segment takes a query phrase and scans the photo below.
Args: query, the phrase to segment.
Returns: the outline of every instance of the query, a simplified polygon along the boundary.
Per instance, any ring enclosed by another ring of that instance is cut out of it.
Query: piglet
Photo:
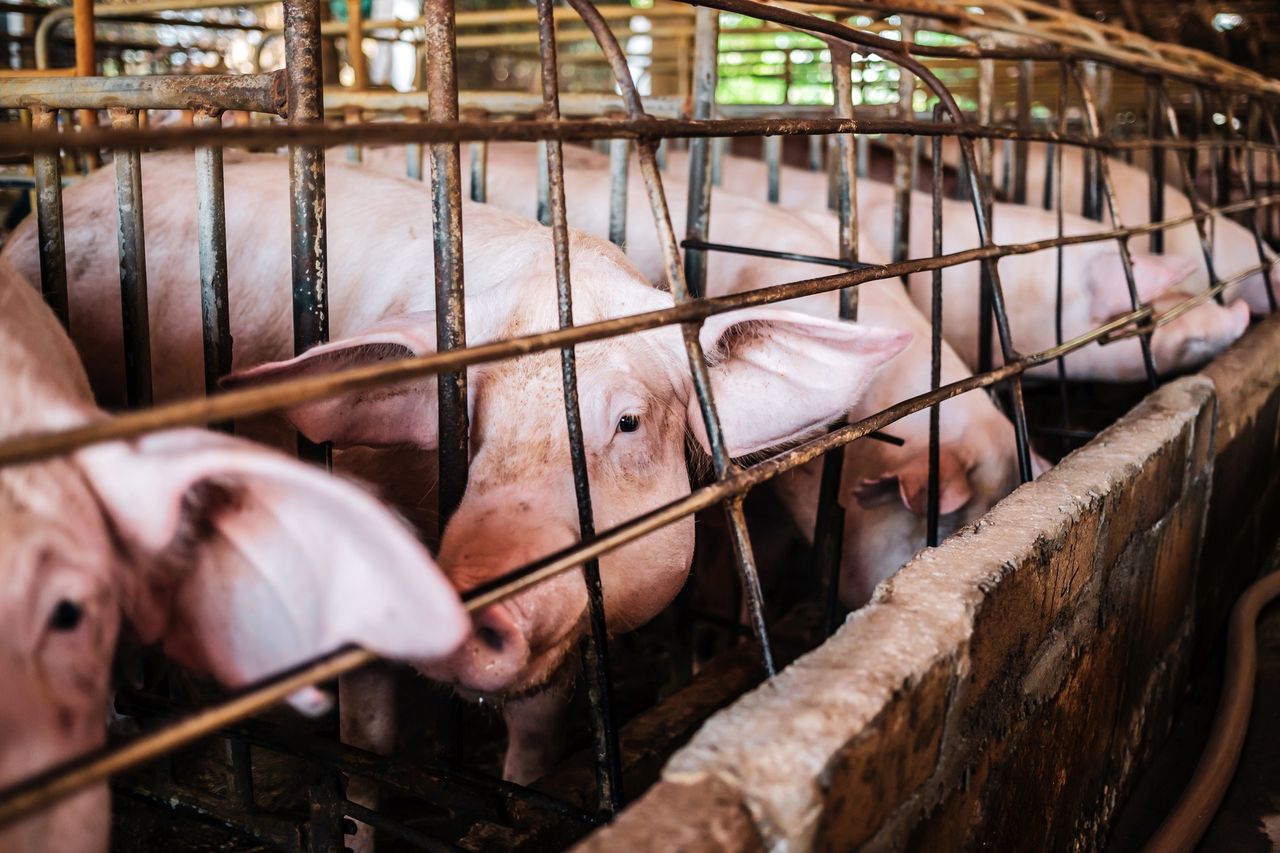
[[[112,655],[122,623],[127,622],[141,642],[160,644],[170,658],[235,688],[351,642],[387,656],[428,662],[446,656],[464,639],[468,623],[457,596],[404,525],[356,487],[241,440],[190,429],[154,433],[129,441],[90,445],[54,459],[0,468],[0,727],[0,787],[104,745]],[[8,264],[0,260],[0,437],[81,426],[102,419],[70,341],[35,289]],[[108,789],[103,783],[0,831],[0,848],[11,853],[106,850],[109,830]],[[323,709],[324,697],[312,688],[292,697],[303,710]]]

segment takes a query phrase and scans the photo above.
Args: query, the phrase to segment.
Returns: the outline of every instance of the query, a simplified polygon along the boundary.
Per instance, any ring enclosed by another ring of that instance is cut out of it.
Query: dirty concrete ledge
[[[1280,479],[1273,474],[1280,398],[1280,317],[1259,324],[1205,373],[1172,381],[1036,482],[1023,486],[980,520],[905,566],[825,644],[714,717],[668,764],[658,785],[578,850],[943,849],[1093,849],[1104,845],[1110,821],[1141,768],[1166,734],[1188,676],[1198,620],[1211,631],[1220,578],[1197,585],[1201,564],[1216,566],[1221,555],[1208,547],[1214,536],[1241,533],[1228,514],[1248,509],[1248,548],[1258,549],[1263,509],[1280,499]],[[1206,517],[1224,527],[1206,535]],[[1258,501],[1259,475],[1270,499]]]

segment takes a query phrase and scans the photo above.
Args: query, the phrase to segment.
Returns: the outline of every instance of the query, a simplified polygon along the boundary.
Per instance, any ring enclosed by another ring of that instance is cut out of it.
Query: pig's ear
[[[284,413],[297,429],[313,442],[329,441],[340,447],[359,445],[378,447],[409,444],[428,450],[438,445],[437,392],[434,376],[396,385],[350,392],[290,407]],[[435,352],[435,312],[416,312],[392,318],[349,338],[318,346],[290,360],[266,364],[227,376],[222,382],[223,388],[234,389],[335,372],[341,370]]]
[[[1096,253],[1089,262],[1091,307],[1091,316],[1094,321],[1101,322],[1132,310],[1127,281],[1119,252],[1116,247],[1108,246],[1106,250]],[[1180,283],[1195,271],[1197,262],[1184,256],[1132,253],[1135,284],[1140,303],[1151,302]]]
[[[928,511],[928,456],[918,454],[897,468],[879,478],[862,480],[854,489],[854,495],[861,506],[872,506],[894,496],[911,512],[922,515]],[[942,516],[953,513],[964,507],[971,499],[973,495],[966,465],[952,449],[940,447],[939,478],[940,493],[939,511]]]
[[[448,654],[465,636],[469,624],[456,593],[405,526],[363,491],[322,471],[237,439],[196,430],[152,434],[129,444],[96,445],[77,452],[77,460],[134,560],[121,581],[125,612],[145,642],[162,642],[168,654],[235,687],[350,643],[396,659],[429,660]],[[297,705],[316,696],[297,696]]]
[[[754,308],[711,317],[703,324],[700,339],[710,365],[712,389],[730,456],[741,456],[798,439],[847,413],[859,400],[879,367],[906,347],[911,333],[812,317],[774,308]],[[705,449],[710,448],[696,396],[690,395],[689,422],[693,435]]]

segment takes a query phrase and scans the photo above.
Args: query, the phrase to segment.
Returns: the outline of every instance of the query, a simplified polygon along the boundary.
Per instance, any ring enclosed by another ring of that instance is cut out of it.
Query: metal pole
[[[696,10],[693,103],[693,119],[698,120],[709,120],[714,112],[717,69],[719,25],[719,13],[712,9],[700,7]],[[711,171],[709,167],[709,144],[706,138],[695,138],[690,142],[689,161],[689,195],[687,203],[686,238],[706,241],[709,237],[709,226],[711,195]],[[691,295],[695,297],[702,295],[705,290],[707,255],[702,250],[686,250],[684,263],[685,279]]]
[[[292,312],[295,356],[327,341],[329,334],[324,146],[316,145],[294,145],[289,148],[291,207]],[[285,0],[284,11],[287,86],[287,117],[290,125],[304,125],[322,122],[322,80],[319,0]],[[298,436],[299,457],[326,464],[330,463],[328,445],[316,445]]]
[[[584,561],[583,576],[588,595],[589,632],[583,637],[584,666],[590,701],[595,742],[596,774],[601,813],[609,816],[620,810],[623,801],[621,765],[611,686],[607,625],[598,559]],[[562,143],[556,139],[545,144],[549,215],[553,239],[560,329],[573,326],[573,308],[570,275],[569,242],[563,176]],[[575,348],[571,346],[560,349],[565,409],[581,539],[586,540],[595,536],[594,517],[578,395]],[[555,121],[560,118],[553,0],[538,0],[542,92],[545,118]]]
[[[627,199],[631,142],[626,139],[614,139],[609,141],[610,171],[611,178],[610,199],[609,240],[625,251],[627,224]]]
[[[127,398],[130,407],[150,406],[152,400],[151,354],[150,349],[142,186],[140,151],[134,150],[117,150],[115,157],[116,185],[119,218],[119,255]],[[138,121],[136,111],[119,108],[111,108],[112,129],[121,130],[137,129]]]
[[[232,364],[232,345],[229,323],[228,292],[228,263],[226,241],[224,180],[222,148],[214,146],[203,146],[195,150],[197,219],[200,263],[202,323],[205,387],[207,395],[216,393],[220,379],[231,371]],[[195,123],[200,126],[221,126],[220,110],[197,110]]]
[[[65,329],[69,327],[69,307],[68,302],[60,166],[57,152],[35,154],[33,158],[34,178],[36,186],[36,206],[42,294]],[[57,111],[34,106],[31,111],[33,130],[56,131]]]
[[[466,346],[459,146],[455,143],[434,143],[429,146],[433,214],[437,349],[440,353]],[[441,531],[460,502],[466,487],[469,458],[469,431],[466,372],[462,370],[440,374],[438,385],[439,415],[439,514]],[[425,38],[427,62],[428,121],[451,122],[458,120],[454,0],[424,0]]]

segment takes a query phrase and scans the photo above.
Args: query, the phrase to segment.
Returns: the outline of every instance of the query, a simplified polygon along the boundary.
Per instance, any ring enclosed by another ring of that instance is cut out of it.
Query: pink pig
[[[1063,251],[1063,340],[1069,340],[1131,309],[1122,260],[1114,240],[1068,245]],[[1022,353],[1038,352],[1055,346],[1056,249],[1001,258],[999,268],[1013,344]],[[1226,308],[1211,302],[1197,306],[1157,329],[1150,340],[1157,368],[1163,372],[1191,369],[1211,359],[1244,333],[1249,321],[1249,307],[1239,302]],[[944,334],[972,368],[978,363],[978,298],[981,264],[974,262],[944,269]],[[1065,357],[1068,378],[1110,381],[1138,381],[1145,377],[1138,340],[1130,338],[1106,345],[1091,343]],[[1181,256],[1133,253],[1134,276],[1140,302],[1154,303],[1158,311],[1186,298],[1177,288],[1195,269],[1195,260]],[[1028,243],[1056,235],[1056,214],[1025,206],[996,203],[993,212],[994,240],[1002,244]],[[973,207],[967,202],[943,201],[943,250],[949,254],[979,245]],[[932,210],[929,196],[913,194],[910,245],[911,257],[929,256],[932,244]],[[892,240],[892,205],[886,202],[859,212],[868,237],[883,246]],[[931,274],[923,271],[909,276],[911,299],[924,311],[931,302]],[[1106,229],[1100,224],[1080,217],[1065,216],[1064,235],[1094,234]],[[1056,375],[1056,365],[1048,364],[1031,369],[1033,374]],[[993,346],[996,364],[1001,363],[998,340]]]
[[[928,413],[922,411],[897,422],[887,430],[907,442],[900,448],[867,439],[856,443],[846,452],[841,503],[847,508],[840,598],[849,608],[864,603],[877,583],[892,573],[926,543]],[[1018,483],[1012,426],[984,393],[969,393],[944,403],[942,423],[942,534],[978,517]],[[930,327],[897,281],[879,281],[860,286],[860,321],[913,333],[907,352],[890,362],[873,380],[864,399],[848,413],[855,420],[930,389]],[[835,217],[825,212],[790,211],[716,189],[712,203],[711,240],[827,257],[837,255]],[[836,268],[734,254],[713,253],[708,262],[708,295],[740,293],[790,281],[833,274]],[[586,149],[566,147],[566,190],[569,220],[575,225],[599,235],[608,232],[608,159]],[[507,143],[490,146],[488,198],[501,206],[532,215],[536,199],[527,176],[537,167],[534,145]],[[657,282],[662,274],[661,252],[636,162],[632,161],[628,197],[627,252],[643,273]],[[821,462],[787,474],[776,483],[781,496],[806,535],[813,530]],[[673,151],[663,180],[676,233],[683,235],[687,186],[678,174],[679,152]],[[785,303],[816,317],[837,317],[837,294],[832,292]],[[943,383],[969,375],[958,356],[944,343]],[[367,150],[365,163],[390,172],[401,164],[388,148]],[[864,240],[862,259],[882,263],[882,255]]]
[[[324,372],[434,350],[435,328],[430,193],[424,186],[335,162],[327,169],[331,343],[290,360],[287,166],[282,157],[227,155],[226,174],[232,317],[238,385]],[[547,352],[468,370],[472,459],[468,489],[440,542],[439,564],[459,589],[466,590],[577,542],[578,530],[558,353]],[[712,385],[731,454],[745,455],[809,435],[853,407],[880,366],[906,346],[907,335],[764,307],[717,316],[704,324],[701,339],[711,360]],[[577,346],[582,416],[597,529],[606,529],[689,493],[685,433],[707,444],[678,328],[667,327]],[[585,628],[586,590],[577,574],[563,574],[475,615],[476,634],[450,660],[430,671],[471,694],[503,699],[510,736],[504,775],[523,783],[538,777],[553,757],[558,699],[540,688],[552,683]],[[155,345],[157,398],[195,392],[200,383],[200,320],[191,156],[149,154],[143,158],[152,334]],[[437,428],[435,380],[295,407],[288,416],[308,437],[358,451],[339,454],[422,518],[433,514]],[[557,323],[552,244],[548,229],[484,205],[466,204],[464,210],[467,339],[471,345],[554,329]],[[119,390],[120,351],[113,176],[99,172],[66,191],[64,201],[71,271],[72,330],[87,360],[98,366],[95,388]],[[609,630],[623,633],[651,619],[671,601],[686,579],[693,548],[693,520],[688,517],[600,558]],[[570,251],[576,323],[585,323],[672,306],[671,296],[648,285],[613,246],[575,232]],[[18,230],[5,252],[30,270],[36,265],[35,232],[29,223]]]
[[[350,485],[242,441],[192,429],[155,433],[127,442],[92,445],[50,460],[0,468],[0,684],[0,785],[7,785],[104,744],[112,654],[123,618],[143,642],[157,643],[182,664],[236,687],[354,641],[384,655],[426,661],[446,655],[462,641],[468,623],[456,595],[406,528],[365,494]],[[34,288],[0,260],[0,375],[4,376],[0,437],[79,426],[102,418],[72,345]],[[0,849],[13,852],[106,850],[109,826],[108,787],[100,784],[0,831]],[[321,694],[309,689],[293,699],[302,708],[315,708]]]
[[[1207,233],[1212,239],[1211,258],[1219,280],[1229,279],[1260,262],[1257,245],[1251,230],[1226,216],[1219,215],[1206,220]],[[1130,227],[1150,222],[1148,171],[1118,159],[1109,157],[1108,164],[1115,191],[1121,224]],[[1194,260],[1195,266],[1183,287],[1193,293],[1209,287],[1208,271],[1195,223],[1187,222],[1164,231],[1164,252]],[[1081,214],[1083,207],[1084,158],[1081,148],[1065,145],[1062,150],[1063,206],[1066,213]],[[1027,199],[1033,206],[1042,203],[1046,186],[1046,164],[1050,151],[1044,143],[1031,142],[1027,148]],[[1270,307],[1266,292],[1267,280],[1261,273],[1255,273],[1225,291],[1228,302],[1242,297],[1254,314],[1270,313]],[[1174,219],[1189,215],[1192,211],[1190,200],[1185,193],[1166,183],[1164,191],[1164,219]],[[994,145],[993,169],[996,176],[1003,172],[1009,159],[1006,146]],[[1148,235],[1137,235],[1130,241],[1134,251],[1147,251],[1150,244]],[[944,150],[944,160],[950,163],[959,161],[959,146],[951,142]],[[1176,162],[1171,156],[1165,170],[1166,181],[1181,178]],[[1280,272],[1272,267],[1270,279],[1273,288],[1280,284]],[[1112,220],[1104,199],[1102,222],[1109,227]],[[1048,184],[1052,203],[1056,198],[1054,184]],[[1267,247],[1264,254],[1270,260],[1275,254]],[[1266,175],[1265,168],[1257,174]]]

